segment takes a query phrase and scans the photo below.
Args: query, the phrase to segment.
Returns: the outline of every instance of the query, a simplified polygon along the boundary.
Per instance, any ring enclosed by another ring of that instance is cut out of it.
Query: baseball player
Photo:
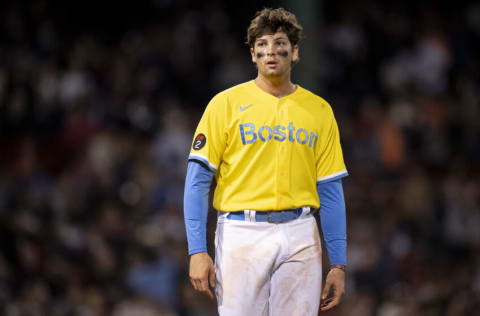
[[[317,315],[319,309],[326,310],[338,305],[343,294],[346,260],[346,215],[341,178],[347,176],[341,148],[338,128],[331,108],[326,101],[291,81],[291,68],[299,59],[299,43],[302,38],[302,29],[293,14],[281,8],[267,9],[257,12],[248,29],[248,41],[252,59],[259,72],[255,79],[238,85],[217,94],[208,104],[196,130],[189,158],[185,187],[184,212],[190,258],[190,278],[194,288],[214,298],[213,289],[216,295],[219,314],[228,316],[245,315]],[[206,251],[206,225],[209,190],[213,176],[217,182],[212,205],[219,212],[215,238],[215,265]],[[321,243],[317,224],[313,215],[319,208],[321,224],[331,265],[322,291]]]

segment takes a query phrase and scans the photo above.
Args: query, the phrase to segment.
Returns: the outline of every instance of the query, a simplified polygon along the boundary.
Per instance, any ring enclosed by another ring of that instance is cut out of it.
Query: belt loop
[[[250,215],[249,213],[250,217],[250,221],[252,222],[256,222],[256,211],[252,210],[250,210]]]
[[[310,208],[309,206],[306,206],[302,207],[302,212],[300,216],[300,218],[304,218],[308,215],[310,214]]]
[[[255,215],[256,212],[253,210],[244,210],[245,221],[254,222],[256,222]]]
[[[221,223],[225,222],[228,218],[229,212],[218,212],[218,222]]]

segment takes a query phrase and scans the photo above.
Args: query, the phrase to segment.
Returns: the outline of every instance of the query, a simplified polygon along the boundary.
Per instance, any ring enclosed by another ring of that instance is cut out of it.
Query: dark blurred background
[[[325,98],[332,106],[340,127],[345,159],[350,175],[344,182],[348,216],[348,261],[347,290],[341,307],[324,315],[385,316],[421,315],[434,316],[478,315],[480,303],[480,2],[399,1],[392,3],[371,0],[236,2],[183,0],[91,1],[25,1],[5,0],[0,3],[0,314],[11,316],[119,316],[136,315],[199,316],[216,314],[216,304],[193,291],[188,279],[188,263],[182,205],[186,159],[196,125],[208,101],[220,90],[253,78],[256,73],[245,44],[247,27],[255,12],[266,6],[282,6],[294,12],[304,26],[307,38],[300,48],[301,61],[294,69],[293,80]],[[210,227],[215,223],[215,212],[211,210]]]

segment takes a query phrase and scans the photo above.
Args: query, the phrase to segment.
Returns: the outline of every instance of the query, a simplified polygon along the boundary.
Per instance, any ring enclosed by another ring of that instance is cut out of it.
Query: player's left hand
[[[338,305],[340,301],[344,294],[345,271],[337,268],[332,268],[327,275],[325,285],[322,293],[321,302],[322,300],[320,311],[326,311]],[[333,290],[333,295],[329,297],[330,290]]]
[[[191,282],[195,289],[208,295],[212,299],[216,298],[210,288],[215,289],[215,270],[213,262],[210,256],[206,252],[194,253],[196,254],[191,255],[190,260],[190,265],[189,274]]]

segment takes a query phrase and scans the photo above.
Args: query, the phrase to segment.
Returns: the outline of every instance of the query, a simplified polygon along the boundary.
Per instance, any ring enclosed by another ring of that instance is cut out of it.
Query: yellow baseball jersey
[[[331,106],[320,97],[299,86],[291,95],[278,98],[262,90],[252,80],[221,92],[212,99],[206,108],[196,130],[189,159],[200,161],[214,171],[217,184],[214,195],[213,205],[216,210],[228,212],[244,210],[282,210],[308,206],[320,208],[316,182],[328,181],[346,176],[347,171],[344,163],[337,124]]]

